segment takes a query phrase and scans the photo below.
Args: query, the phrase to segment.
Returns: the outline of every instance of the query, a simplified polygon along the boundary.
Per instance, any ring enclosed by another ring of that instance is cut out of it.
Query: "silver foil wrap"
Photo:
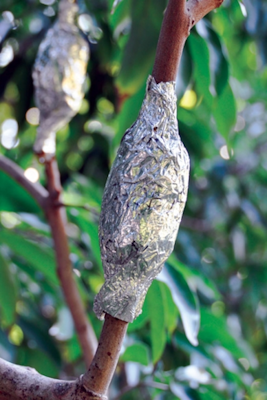
[[[100,220],[99,235],[102,259],[105,277],[105,282],[95,299],[94,310],[99,319],[103,318],[105,312],[115,317],[131,323],[142,311],[143,302],[148,289],[153,280],[161,271],[165,261],[172,252],[186,201],[187,197],[190,162],[188,154],[180,138],[178,131],[176,98],[174,82],[161,83],[157,84],[153,78],[149,76],[146,94],[138,119],[125,133],[109,175],[104,192]]]
[[[36,104],[40,111],[40,124],[37,130],[37,135],[33,150],[38,154],[49,154],[53,155],[55,152],[55,140],[56,132],[68,123],[71,119],[79,110],[84,95],[83,88],[86,75],[87,64],[89,56],[89,47],[87,42],[81,35],[75,23],[75,18],[77,17],[78,7],[72,0],[60,0],[58,18],[53,26],[47,33],[39,48],[33,71],[33,79],[34,83]]]

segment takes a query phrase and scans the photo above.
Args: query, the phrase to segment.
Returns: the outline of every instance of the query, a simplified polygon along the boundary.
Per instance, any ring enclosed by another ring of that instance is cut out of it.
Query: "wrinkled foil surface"
[[[153,280],[162,270],[163,264],[172,252],[186,201],[188,188],[190,162],[188,154],[180,138],[178,131],[175,86],[174,82],[161,83],[157,84],[153,78],[149,76],[146,94],[138,119],[125,133],[109,175],[105,188],[100,219],[99,235],[102,259],[105,277],[105,282],[95,299],[94,310],[97,316],[102,319],[105,312],[124,321],[131,322],[142,312],[142,306],[147,291]]]
[[[47,33],[39,48],[33,71],[33,79],[34,83],[36,104],[40,111],[40,124],[37,130],[37,137],[34,145],[34,149],[37,154],[55,154],[55,140],[56,132],[67,124],[71,119],[79,110],[84,95],[83,86],[86,76],[86,71],[89,54],[89,48],[87,42],[81,35],[75,23],[75,17],[77,16],[78,6],[71,0],[60,0],[58,18],[53,26]]]

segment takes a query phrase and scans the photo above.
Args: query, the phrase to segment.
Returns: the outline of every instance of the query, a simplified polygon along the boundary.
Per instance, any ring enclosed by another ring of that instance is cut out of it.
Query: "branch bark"
[[[52,236],[54,241],[55,251],[57,266],[57,272],[65,299],[71,313],[87,367],[89,367],[95,353],[97,346],[97,340],[91,325],[88,320],[77,286],[74,279],[71,262],[69,258],[69,251],[68,240],[66,232],[66,216],[65,209],[57,205],[61,200],[61,195],[62,189],[60,179],[60,175],[56,160],[53,159],[46,162],[45,167],[49,196],[52,206],[46,209],[46,213],[51,229]]]
[[[32,196],[42,209],[46,208],[48,202],[49,194],[47,190],[38,182],[34,183],[30,181],[25,177],[24,172],[18,165],[11,160],[0,154],[0,169],[12,178],[19,184]]]
[[[83,386],[89,391],[97,395],[96,399],[108,399],[107,395],[109,386],[116,368],[123,340],[127,329],[128,323],[113,317],[108,314],[105,315],[105,320],[99,342],[98,348],[90,368],[82,378]]]
[[[183,50],[187,37],[188,37],[193,26],[208,13],[222,4],[223,0],[169,0],[169,2],[165,13],[159,38],[154,66],[152,74],[157,83],[162,82],[175,81]]]

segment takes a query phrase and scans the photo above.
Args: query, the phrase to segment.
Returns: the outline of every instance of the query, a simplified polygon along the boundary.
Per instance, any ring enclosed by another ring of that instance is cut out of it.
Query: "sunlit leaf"
[[[200,320],[200,316],[198,304],[196,297],[191,290],[188,285],[182,274],[178,270],[167,264],[166,264],[160,275],[159,274],[158,279],[167,284],[171,291],[173,299],[180,312],[184,328],[188,339],[193,345],[197,345],[198,343],[197,337],[199,329]]]
[[[135,343],[127,348],[121,357],[120,356],[120,361],[125,362],[130,361],[139,363],[146,366],[149,365],[149,357],[148,350],[147,346],[141,343]]]

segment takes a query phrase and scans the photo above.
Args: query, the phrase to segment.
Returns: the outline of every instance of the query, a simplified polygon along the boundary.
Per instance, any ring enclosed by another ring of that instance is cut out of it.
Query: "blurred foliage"
[[[209,15],[194,28],[186,44],[177,80],[178,116],[181,136],[190,154],[192,166],[188,202],[173,254],[168,261],[168,273],[173,279],[153,282],[145,301],[143,313],[130,325],[111,390],[111,398],[126,400],[137,399],[174,400],[267,399],[267,271],[266,222],[267,208],[266,109],[267,105],[266,32],[267,9],[265,0],[244,0],[244,4],[234,0],[225,0],[223,7]],[[166,0],[122,0],[113,5],[113,0],[79,0],[81,16],[77,20],[90,44],[91,58],[88,66],[87,93],[79,113],[57,136],[57,155],[61,172],[68,217],[68,231],[74,272],[96,334],[100,333],[102,323],[92,313],[93,299],[103,282],[97,231],[102,192],[110,166],[123,133],[135,120],[143,99],[147,75],[152,69],[156,44]],[[25,191],[0,171],[0,356],[12,362],[28,365],[49,376],[58,377],[77,376],[84,371],[82,357],[69,312],[66,308],[56,275],[52,241],[47,223],[41,210]],[[43,166],[37,163],[32,151],[37,122],[26,112],[34,107],[31,71],[39,44],[46,31],[56,18],[58,3],[52,0],[2,0],[0,6],[0,35],[2,39],[0,58],[0,101],[1,153],[18,163],[25,170],[38,172],[40,182],[45,184]],[[198,347],[193,346],[187,339],[183,326],[192,313],[201,316]]]

